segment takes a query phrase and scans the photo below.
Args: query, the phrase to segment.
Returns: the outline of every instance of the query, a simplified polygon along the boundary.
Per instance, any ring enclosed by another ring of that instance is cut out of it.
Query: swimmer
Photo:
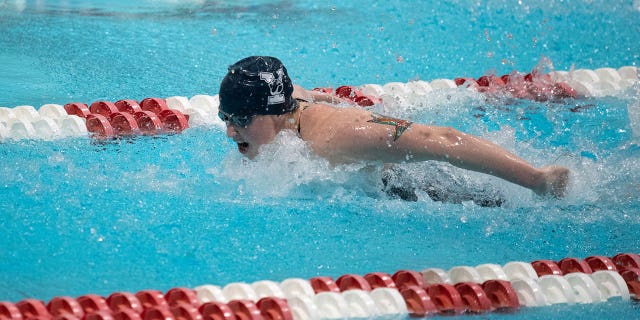
[[[413,162],[434,160],[447,162],[458,167],[495,176],[529,189],[542,196],[561,197],[565,195],[569,173],[567,168],[556,166],[537,168],[517,156],[486,140],[448,127],[428,126],[401,119],[380,115],[360,108],[332,106],[324,102],[336,102],[335,97],[294,87],[284,65],[277,58],[262,56],[251,56],[243,59],[230,66],[220,86],[219,95],[220,100],[219,117],[227,124],[226,135],[236,142],[239,152],[251,159],[257,156],[261,146],[272,142],[281,130],[291,130],[307,143],[314,152],[334,164],[352,163],[362,161],[379,161],[385,163]]]

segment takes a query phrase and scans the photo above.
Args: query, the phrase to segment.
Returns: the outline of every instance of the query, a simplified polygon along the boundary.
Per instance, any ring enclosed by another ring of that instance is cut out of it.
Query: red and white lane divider
[[[199,95],[193,97],[189,100],[184,97],[156,98],[146,98],[139,102],[135,100],[120,100],[115,102],[105,101],[97,101],[88,105],[84,103],[69,103],[65,105],[49,104],[44,105],[37,110],[32,106],[19,106],[12,108],[6,108],[0,107],[0,142],[7,140],[37,139],[48,140],[79,136],[90,136],[99,139],[140,135],[151,135],[169,133],[179,133],[191,126],[213,124],[224,125],[217,117],[218,100],[216,96]]]
[[[36,110],[33,106],[0,107],[0,142],[7,140],[38,139],[47,140],[78,136],[90,136],[101,138],[181,132],[191,126],[213,125],[223,127],[223,123],[217,116],[219,103],[218,96],[198,95],[189,98],[178,96],[165,98],[146,98],[139,102],[134,100],[121,100],[116,102],[96,101],[89,105],[82,103],[70,103],[65,105],[47,104]],[[617,69],[603,68],[594,70],[584,69],[568,71],[555,71],[548,74],[541,74],[534,72],[526,74],[514,73],[500,76],[483,76],[477,79],[469,78],[437,79],[430,82],[422,81],[411,81],[407,83],[393,82],[384,85],[370,84],[359,86],[342,86],[334,90],[330,88],[319,88],[315,89],[350,101],[356,105],[365,107],[379,104],[390,105],[419,105],[428,100],[428,95],[434,91],[462,87],[489,94],[508,95],[512,97],[542,101],[571,97],[596,97],[616,94],[640,81],[637,67],[628,66]]]
[[[539,260],[530,263],[510,262],[504,265],[485,264],[474,267],[460,266],[446,270],[431,268],[421,271],[401,270],[392,275],[376,272],[363,275],[346,274],[334,281],[331,277],[316,277],[308,280],[293,278],[280,282],[258,281],[251,284],[239,282],[224,286],[204,285],[192,289],[174,288],[165,293],[155,290],[143,290],[136,293],[116,292],[105,298],[91,293],[74,299],[64,296],[52,298],[48,303],[35,299],[26,299],[16,303],[0,301],[0,320],[25,320],[29,319],[50,320],[185,320],[305,320],[400,316],[422,317],[437,314],[475,314],[496,311],[516,311],[520,306],[533,307],[555,304],[596,303],[615,298],[625,300],[640,299],[640,254],[624,253],[612,257],[592,256],[585,259],[567,258],[559,261]]]

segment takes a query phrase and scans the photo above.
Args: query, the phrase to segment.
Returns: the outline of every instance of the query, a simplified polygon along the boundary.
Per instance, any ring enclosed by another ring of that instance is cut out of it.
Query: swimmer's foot
[[[549,166],[541,169],[542,173],[540,181],[538,187],[533,189],[533,191],[542,196],[551,196],[557,198],[563,198],[566,194],[566,190],[569,180],[569,174],[570,172],[568,168],[557,166]]]

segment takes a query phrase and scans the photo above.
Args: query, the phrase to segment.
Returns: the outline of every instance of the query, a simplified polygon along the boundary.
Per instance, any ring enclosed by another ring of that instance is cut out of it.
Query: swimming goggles
[[[242,127],[246,127],[250,124],[254,117],[255,116],[238,116],[230,114],[227,113],[219,109],[218,116],[222,121],[238,126]]]

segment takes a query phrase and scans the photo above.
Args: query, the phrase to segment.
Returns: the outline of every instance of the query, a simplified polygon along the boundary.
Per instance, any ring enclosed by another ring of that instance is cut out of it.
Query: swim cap
[[[292,97],[293,85],[282,62],[276,58],[265,56],[252,56],[243,59],[230,66],[227,73],[220,86],[219,94],[220,104],[219,109],[229,115],[240,117],[251,117],[257,115],[280,115],[294,110],[297,104]]]

